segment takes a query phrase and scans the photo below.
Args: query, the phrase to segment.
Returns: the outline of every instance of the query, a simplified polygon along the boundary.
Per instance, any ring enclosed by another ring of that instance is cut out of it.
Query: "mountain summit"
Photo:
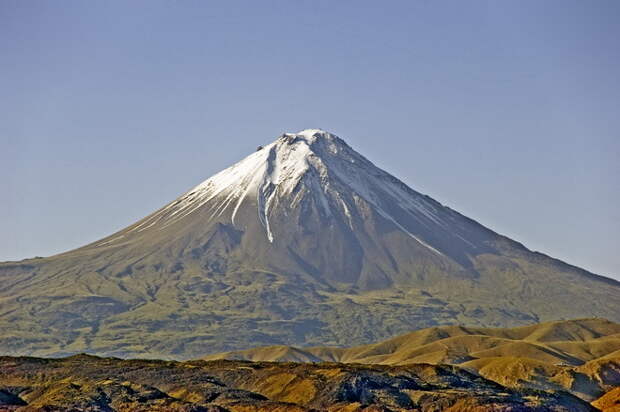
[[[350,228],[354,230],[351,210],[356,208],[355,202],[363,201],[420,243],[435,252],[440,253],[409,232],[387,210],[395,203],[412,214],[430,217],[436,214],[436,206],[390,175],[384,172],[352,149],[342,140],[333,134],[317,129],[307,129],[295,134],[291,133],[284,134],[274,142],[203,182],[173,203],[143,222],[134,229],[141,231],[152,226],[169,225],[208,205],[212,213],[204,224],[222,216],[230,217],[230,223],[235,226],[235,217],[245,201],[256,206],[259,220],[264,228],[267,239],[273,243],[274,237],[269,220],[270,210],[286,209],[290,210],[300,206],[317,213],[317,218],[326,221],[333,217],[344,218]]]
[[[418,192],[370,162],[335,135],[317,128],[286,134],[210,178],[161,209],[120,232],[81,248],[52,257],[0,264],[0,302],[0,351],[5,353],[47,355],[89,351],[95,354],[183,358],[258,345],[351,345],[371,342],[413,329],[441,324],[465,323],[486,326],[512,326],[552,319],[601,316],[620,321],[620,284],[530,250]]]
[[[161,210],[128,229],[94,244],[90,248],[129,246],[165,232],[180,230],[193,233],[192,239],[202,239],[192,245],[208,254],[214,250],[202,242],[206,233],[216,235],[210,240],[228,243],[239,239],[239,246],[265,251],[266,256],[260,256],[264,266],[280,272],[284,266],[291,274],[306,273],[328,285],[343,283],[363,289],[384,288],[400,282],[418,281],[424,276],[429,265],[441,265],[467,276],[475,276],[468,255],[490,251],[488,241],[496,235],[427,197],[416,192],[397,179],[377,167],[333,134],[317,129],[308,129],[297,133],[285,133],[272,143],[203,182]],[[208,266],[215,260],[211,256],[203,263]],[[166,243],[176,237],[161,238]]]

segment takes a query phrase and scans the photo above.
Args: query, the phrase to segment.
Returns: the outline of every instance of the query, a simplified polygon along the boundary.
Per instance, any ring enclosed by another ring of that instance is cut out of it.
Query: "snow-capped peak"
[[[307,129],[296,133],[285,133],[269,145],[262,147],[239,162],[211,177],[185,194],[158,213],[145,220],[132,230],[142,231],[154,225],[164,228],[200,209],[208,212],[208,219],[228,219],[235,226],[238,210],[251,199],[257,209],[259,221],[264,228],[269,241],[273,242],[275,237],[269,220],[273,207],[292,208],[304,201],[310,201],[325,220],[335,214],[343,217],[352,225],[351,211],[356,207],[357,198],[370,205],[383,217],[428,248],[437,251],[416,237],[391,211],[396,205],[406,213],[441,222],[435,215],[435,205],[392,176],[378,168],[335,135],[320,129]]]
[[[321,137],[325,137],[334,136],[332,134],[321,129],[307,129],[294,133],[285,133],[285,135],[292,135],[301,136],[307,139],[315,139]]]
[[[286,143],[290,146],[296,143],[300,143],[311,146],[312,146],[315,152],[318,144],[339,144],[345,144],[342,140],[332,133],[319,129],[306,129],[295,133],[284,133],[279,140]]]

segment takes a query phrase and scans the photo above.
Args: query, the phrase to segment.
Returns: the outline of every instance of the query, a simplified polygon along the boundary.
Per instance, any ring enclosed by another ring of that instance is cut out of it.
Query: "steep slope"
[[[458,323],[483,326],[515,326],[543,320],[598,316],[620,321],[620,284],[525,248],[423,195],[377,167],[336,136],[320,130],[307,130],[294,134],[285,134],[231,167],[220,172],[156,212],[124,230],[79,249],[51,257],[0,264],[0,352],[11,354],[60,355],[84,351],[109,355],[185,358],[254,345],[354,345],[375,341],[421,327]]]

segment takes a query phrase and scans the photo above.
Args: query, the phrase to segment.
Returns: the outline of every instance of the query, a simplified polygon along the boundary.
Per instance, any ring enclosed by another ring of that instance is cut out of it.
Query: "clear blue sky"
[[[601,274],[620,278],[620,3],[616,1],[263,1],[52,1],[2,0],[0,8],[0,261],[49,255],[88,243],[130,224],[283,132],[318,127],[334,132],[375,163],[425,194],[532,248]]]

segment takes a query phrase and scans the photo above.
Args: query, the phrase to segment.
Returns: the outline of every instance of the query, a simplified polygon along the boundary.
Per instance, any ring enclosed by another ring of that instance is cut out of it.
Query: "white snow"
[[[96,245],[98,246],[104,246],[104,245],[112,243],[125,237],[125,235],[119,235],[121,236],[117,236],[107,241],[101,242]]]
[[[295,134],[295,135],[302,136],[307,139],[313,139],[316,137],[313,135],[318,134],[324,136],[329,134],[321,129],[305,129]]]
[[[141,231],[154,226],[164,228],[209,204],[209,220],[230,214],[231,224],[236,225],[235,219],[242,204],[252,198],[256,200],[258,218],[264,228],[268,240],[273,243],[278,228],[271,228],[269,216],[275,207],[294,207],[301,199],[301,191],[291,198],[292,193],[301,181],[325,217],[340,213],[347,218],[349,226],[353,227],[353,214],[343,197],[347,193],[358,196],[374,207],[379,214],[394,223],[396,227],[435,253],[442,254],[423,241],[387,212],[385,204],[395,204],[422,223],[425,218],[441,227],[447,227],[434,204],[423,196],[413,191],[366,159],[333,134],[320,129],[306,129],[296,133],[285,133],[275,141],[201,183],[159,212],[146,219],[131,231]]]

